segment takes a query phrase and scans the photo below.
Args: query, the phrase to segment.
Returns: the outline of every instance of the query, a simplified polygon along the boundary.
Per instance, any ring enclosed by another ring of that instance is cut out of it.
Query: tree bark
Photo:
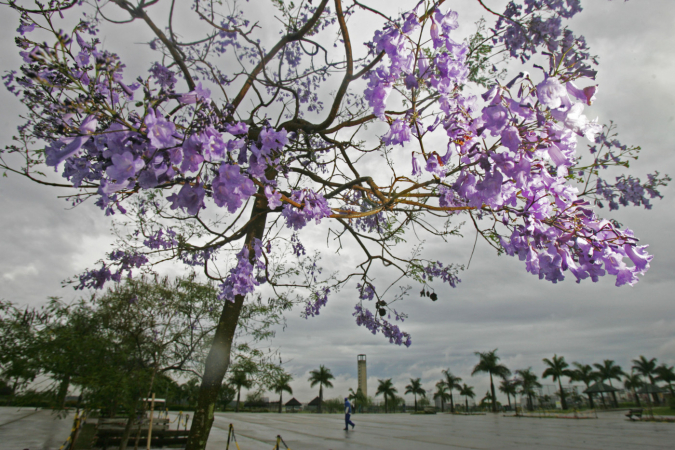
[[[565,397],[563,389],[561,383],[560,378],[558,378],[560,393],[561,401],[561,405],[563,410],[567,410],[567,406]]]
[[[492,398],[492,407],[493,413],[497,413],[497,404],[495,391],[492,374],[490,371],[490,382]]]
[[[660,406],[660,400],[657,393],[653,392],[652,393],[652,399],[654,404],[658,406],[659,404]],[[650,382],[653,386],[655,386],[655,382],[653,377],[650,374],[649,378]]]
[[[239,412],[240,400],[240,395],[241,385],[238,389],[237,400],[235,411],[236,412],[238,413]]]
[[[185,450],[205,450],[206,444],[214,419],[215,403],[222,385],[222,381],[230,364],[230,356],[233,339],[245,297],[237,294],[234,302],[225,301],[210,351],[206,360],[204,373],[198,396],[197,405]],[[249,258],[253,264],[255,256],[252,246],[254,239],[261,239],[264,233],[268,208],[263,188],[258,188],[259,195],[251,211],[251,220],[246,236],[244,245],[249,248]],[[274,179],[275,173],[269,173],[273,177],[267,179]]]
[[[455,412],[454,407],[454,403],[452,395],[452,388],[450,391],[450,399],[451,413],[453,413]]]
[[[62,380],[60,384],[59,389],[57,396],[57,404],[60,409],[65,409],[65,403],[68,390],[70,381],[70,374],[67,374]]]
[[[126,450],[131,433],[133,424],[136,414],[136,403],[130,410],[125,428],[123,432],[120,444],[119,450]],[[139,428],[140,430],[140,423]]]
[[[279,407],[279,413],[282,413],[282,394],[283,390],[280,394]]]
[[[320,391],[319,400],[318,412],[321,413],[322,413],[323,396],[322,393],[322,385],[320,382]]]

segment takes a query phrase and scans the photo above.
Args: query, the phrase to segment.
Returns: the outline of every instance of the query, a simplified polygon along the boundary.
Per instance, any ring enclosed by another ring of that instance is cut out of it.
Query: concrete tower
[[[364,396],[368,396],[367,387],[367,379],[366,358],[366,354],[357,355],[358,379],[358,389],[360,389]]]

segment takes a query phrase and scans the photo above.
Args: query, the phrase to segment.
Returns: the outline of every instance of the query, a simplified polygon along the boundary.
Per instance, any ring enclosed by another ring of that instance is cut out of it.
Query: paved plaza
[[[278,433],[292,450],[392,450],[505,449],[656,449],[673,449],[675,440],[675,424],[669,423],[627,422],[622,412],[600,413],[598,419],[573,420],[567,419],[514,418],[491,414],[478,416],[424,415],[395,414],[389,415],[354,415],[355,431],[343,432],[344,421],[342,415],[286,414],[217,413],[207,450],[225,450],[229,424],[233,422],[240,450],[271,450]],[[35,411],[30,409],[0,408],[0,450],[57,450],[68,435],[72,421],[72,414],[66,419],[58,420],[48,411]]]

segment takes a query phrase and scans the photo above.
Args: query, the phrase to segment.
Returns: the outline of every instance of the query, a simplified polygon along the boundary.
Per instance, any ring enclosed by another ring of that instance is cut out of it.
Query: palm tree
[[[463,380],[459,377],[457,377],[452,374],[449,369],[441,371],[445,376],[445,383],[448,388],[450,396],[450,400],[451,412],[454,413],[454,403],[453,399],[452,394],[453,389],[461,389],[461,385],[459,383]]]
[[[437,389],[433,397],[435,401],[435,399],[440,399],[442,412],[444,412],[444,405],[447,400],[452,397],[448,392],[448,388],[446,383],[443,379],[435,384]]]
[[[292,388],[289,384],[292,379],[293,379],[292,375],[285,373],[281,373],[279,377],[270,384],[269,387],[272,391],[280,395],[279,404],[279,413],[283,412],[282,411],[282,396],[284,391],[290,393],[288,394],[293,394]]]
[[[249,389],[253,386],[253,381],[248,378],[248,372],[238,370],[233,372],[230,378],[230,384],[236,387],[237,391],[237,400],[235,412],[239,412],[241,387]]]
[[[554,382],[558,381],[562,409],[567,411],[567,404],[564,391],[562,387],[561,380],[564,375],[572,379],[574,375],[571,369],[566,369],[570,366],[565,362],[564,357],[558,357],[555,353],[553,359],[544,358],[543,362],[548,366],[545,370],[542,375],[543,378],[551,377]]]
[[[654,371],[657,375],[657,380],[667,383],[671,393],[672,398],[675,398],[675,392],[672,383],[675,382],[675,366],[671,366],[669,367],[665,364],[661,364],[660,366],[656,367]]]
[[[422,397],[426,397],[426,391],[422,388],[421,383],[421,378],[413,379],[411,377],[409,385],[405,386],[406,390],[404,393],[405,394],[413,393],[415,400],[415,412],[417,412],[417,395],[421,395]]]
[[[574,375],[574,380],[582,382],[585,384],[587,389],[590,387],[591,383],[597,380],[597,376],[590,365],[575,362],[572,364],[578,368],[573,371]],[[593,409],[594,407],[593,398],[591,393],[588,393],[590,408]]]
[[[656,357],[648,360],[642,355],[638,359],[632,360],[633,364],[632,368],[642,375],[645,378],[649,379],[650,384],[654,385],[655,383],[654,376],[657,374],[655,373],[656,367]],[[655,404],[659,406],[660,402],[657,393],[652,393],[652,398]]]
[[[533,410],[533,406],[532,397],[535,393],[534,389],[543,387],[538,381],[537,375],[532,371],[531,367],[525,369],[517,370],[516,373],[520,378],[518,382],[521,388],[520,393],[527,396],[528,402],[528,408],[531,412]]]
[[[363,406],[367,406],[368,400],[361,389],[362,388],[357,388],[356,393],[352,388],[348,388],[350,393],[348,396],[349,400],[353,402],[358,408],[359,412],[363,412]]]
[[[489,374],[490,378],[490,384],[492,397],[496,398],[493,380],[493,375],[495,375],[504,378],[508,377],[511,373],[507,367],[497,363],[500,359],[496,354],[497,348],[496,350],[485,352],[474,352],[480,359],[478,364],[474,368],[471,375],[473,375],[479,372],[484,372]],[[497,413],[496,401],[493,401],[492,406],[493,412]]]
[[[393,385],[391,377],[390,379],[382,380],[378,379],[379,384],[375,396],[382,394],[384,398],[385,404],[385,414],[388,410],[388,399],[395,400],[395,395],[398,391]]]
[[[626,374],[624,381],[624,386],[627,390],[631,390],[636,400],[637,406],[641,408],[640,400],[638,395],[635,389],[642,387],[644,383],[643,382],[640,377],[636,374],[630,373],[632,374]]]
[[[334,387],[330,380],[335,378],[334,377],[330,370],[323,365],[320,365],[320,368],[317,370],[310,371],[310,376],[308,380],[310,382],[310,386],[315,387],[318,383],[320,387],[319,398],[320,402],[319,403],[318,412],[321,413],[322,411],[323,397],[323,386],[330,388]]]
[[[468,403],[468,398],[472,398],[472,400],[475,396],[475,394],[473,391],[473,387],[463,384],[460,390],[459,394],[465,396],[465,403],[466,411],[468,414],[469,410]]]
[[[510,399],[510,396],[514,396],[514,402],[517,391],[517,382],[512,379],[505,378],[500,382],[499,391],[507,395],[508,405],[509,403],[509,409],[513,408],[512,407]]]
[[[593,364],[595,368],[596,367],[599,380],[604,382],[605,380],[609,381],[609,385],[613,387],[612,383],[612,379],[615,379],[621,381],[621,377],[625,374],[624,373],[619,365],[618,367],[613,360],[604,360],[602,365],[597,363]],[[612,395],[614,402],[615,409],[618,406],[618,402],[616,397],[616,393],[612,390]]]

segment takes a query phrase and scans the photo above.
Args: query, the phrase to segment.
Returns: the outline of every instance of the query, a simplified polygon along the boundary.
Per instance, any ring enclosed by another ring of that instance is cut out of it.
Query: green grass
[[[659,407],[654,407],[653,406],[652,411],[655,416],[675,416],[675,409],[673,409],[667,406],[661,406]],[[649,408],[644,408],[643,406],[643,415],[645,415],[649,414]]]

